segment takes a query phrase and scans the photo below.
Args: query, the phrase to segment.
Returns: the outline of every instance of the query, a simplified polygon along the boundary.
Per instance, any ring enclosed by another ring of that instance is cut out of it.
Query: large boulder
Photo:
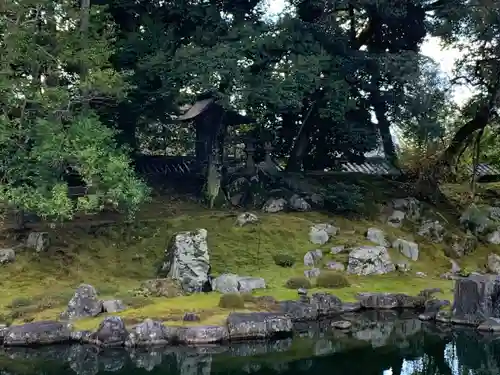
[[[201,292],[208,281],[208,275],[210,267],[209,260],[209,254],[207,242],[207,232],[204,228],[193,231],[179,232],[173,236],[168,247],[165,252],[165,261],[161,270],[178,283],[185,292]]]
[[[319,318],[324,317],[330,317],[336,314],[339,314],[342,310],[342,301],[337,297],[333,295],[326,293],[313,293],[310,303],[316,308]]]
[[[389,246],[389,243],[385,236],[385,233],[381,230],[377,228],[369,228],[366,233],[366,239],[380,246],[385,246],[385,247]]]
[[[103,310],[103,305],[101,300],[99,300],[97,292],[93,286],[86,284],[81,284],[78,288],[69,302],[66,311],[61,314],[61,319],[73,320],[98,316]]]
[[[500,281],[499,277],[474,275],[466,278],[458,278],[455,283],[453,307],[452,308],[452,321],[456,323],[472,325],[477,325],[491,317],[496,318],[500,318]]]
[[[424,220],[421,224],[418,231],[418,235],[425,237],[434,243],[438,243],[443,242],[445,235],[445,229],[443,225],[439,221],[433,220]]]
[[[229,333],[227,327],[223,326],[194,326],[190,327],[186,327],[179,330],[179,343],[187,345],[200,345],[215,344],[227,341],[229,340]]]
[[[316,224],[310,227],[309,236],[310,242],[318,245],[322,245],[328,242],[331,236],[333,236],[337,234],[339,230],[338,228],[330,224],[326,223]]]
[[[32,249],[33,249],[38,253],[44,252],[45,251],[49,248],[50,244],[50,240],[49,233],[45,232],[30,232],[26,241],[26,247]]]
[[[165,345],[172,343],[178,337],[178,328],[174,327],[168,327],[164,325],[159,321],[156,321],[149,319],[147,319],[131,328],[128,336],[125,342],[126,347]]]
[[[310,303],[300,301],[288,300],[286,301],[279,302],[280,311],[287,316],[291,318],[293,322],[304,321],[310,321],[318,319],[318,306]]]
[[[291,318],[288,316],[279,314],[263,312],[259,312],[257,313],[231,313],[227,319],[227,325],[229,332],[229,336],[231,340],[265,339],[268,338],[286,336],[291,336],[293,331],[293,326]]]
[[[40,321],[16,326],[12,326],[8,328],[4,335],[4,346],[21,346],[44,345],[68,342],[71,336],[71,325],[54,321]]]
[[[104,319],[100,324],[96,332],[92,333],[89,338],[90,343],[98,346],[105,347],[116,347],[124,345],[128,338],[129,334],[122,319],[116,316],[109,316]]]
[[[323,258],[323,254],[321,250],[317,248],[317,250],[307,252],[304,256],[304,265],[307,267],[313,267],[317,265],[321,260]]]
[[[392,246],[393,248],[398,250],[401,254],[410,259],[414,261],[417,261],[419,256],[419,249],[418,245],[414,242],[402,239],[397,239],[397,240],[393,242]]]
[[[406,219],[413,221],[419,220],[421,216],[422,212],[422,203],[414,197],[409,197],[405,198],[401,198],[395,199],[392,202],[394,211],[395,210],[404,212]]]
[[[491,230],[495,226],[495,222],[490,217],[490,207],[479,206],[475,204],[471,204],[463,213],[460,218],[460,222],[465,229],[468,230],[475,235],[480,236]]]
[[[245,276],[239,276],[235,274],[223,274],[212,280],[211,287],[212,285],[212,290],[222,293],[250,292],[256,289],[266,289],[266,284],[264,278]]]
[[[395,271],[395,267],[386,248],[382,246],[362,246],[353,249],[350,253],[348,263],[347,272],[352,274],[361,275],[383,274]]]

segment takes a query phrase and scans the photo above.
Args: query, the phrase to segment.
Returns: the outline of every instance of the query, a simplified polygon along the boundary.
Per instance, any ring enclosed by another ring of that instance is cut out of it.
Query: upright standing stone
[[[455,284],[454,297],[452,312],[452,321],[461,324],[477,325],[491,317],[496,318],[500,318],[500,278],[497,277],[476,275],[465,278],[458,278]]]
[[[180,232],[174,235],[168,247],[165,252],[165,261],[163,265],[162,270],[168,274],[168,276],[179,283],[185,292],[201,292],[204,286],[208,281],[208,274],[210,266],[207,239],[207,231],[204,229],[200,229],[190,232]]]

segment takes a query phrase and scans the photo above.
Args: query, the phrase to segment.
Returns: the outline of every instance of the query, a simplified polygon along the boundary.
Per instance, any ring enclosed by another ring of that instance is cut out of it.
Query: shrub
[[[295,260],[291,255],[285,254],[278,254],[273,257],[273,258],[276,265],[283,267],[291,267],[294,265],[295,261]]]
[[[295,276],[297,277],[292,277],[286,281],[285,287],[289,289],[297,289],[302,288],[309,289],[312,287],[311,283],[309,279],[303,276]]]
[[[9,308],[13,309],[30,306],[35,302],[30,299],[31,298],[23,297],[16,297],[18,298],[14,298],[8,306]]]
[[[242,296],[238,293],[226,293],[228,294],[224,294],[220,297],[219,306],[219,307],[224,308],[234,309],[239,308],[244,308],[244,302],[245,302]]]
[[[327,186],[325,190],[325,206],[337,213],[352,213],[363,214],[367,209],[365,206],[365,190],[360,186],[352,184],[348,184],[341,182],[336,182]]]
[[[327,288],[341,288],[351,286],[346,276],[340,273],[331,271],[327,271],[322,273],[317,277],[316,283],[318,287]]]
[[[244,292],[246,293],[241,293],[241,296],[244,302],[255,302],[255,297],[249,292]]]

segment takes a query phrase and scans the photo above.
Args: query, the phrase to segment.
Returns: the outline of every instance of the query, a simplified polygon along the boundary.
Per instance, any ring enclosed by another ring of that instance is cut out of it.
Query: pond
[[[500,375],[500,336],[481,335],[474,330],[422,322],[415,317],[378,312],[367,316],[356,316],[355,330],[345,331],[332,328],[329,321],[298,325],[295,338],[269,342],[251,342],[209,347],[175,347],[133,350],[117,349],[98,349],[94,347],[81,345],[40,347],[36,348],[5,348],[0,350],[0,375],[70,375],[74,374],[85,375],[107,374],[126,375],[150,374],[175,375],[207,375],[211,374],[242,375],[250,374],[259,375],[341,374],[372,375]]]

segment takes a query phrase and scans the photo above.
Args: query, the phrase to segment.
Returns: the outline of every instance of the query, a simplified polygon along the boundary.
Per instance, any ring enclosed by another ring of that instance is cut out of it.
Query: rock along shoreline
[[[96,331],[74,331],[71,323],[67,321],[40,321],[7,327],[0,329],[0,342],[3,347],[30,346],[37,346],[68,343],[90,344],[99,347],[133,347],[222,345],[228,343],[256,340],[260,341],[294,337],[295,324],[303,322],[329,321],[332,328],[342,330],[349,330],[352,324],[342,316],[361,313],[368,310],[411,310],[421,314],[421,320],[432,320],[437,316],[441,307],[449,305],[449,301],[440,300],[432,298],[432,294],[440,291],[436,289],[427,289],[414,296],[399,293],[362,293],[358,295],[358,302],[344,304],[337,296],[327,293],[315,293],[311,297],[301,296],[300,300],[279,301],[274,312],[230,313],[224,325],[216,326],[170,326],[149,318],[131,327],[126,327],[124,320],[118,316],[108,316],[103,319]]]

